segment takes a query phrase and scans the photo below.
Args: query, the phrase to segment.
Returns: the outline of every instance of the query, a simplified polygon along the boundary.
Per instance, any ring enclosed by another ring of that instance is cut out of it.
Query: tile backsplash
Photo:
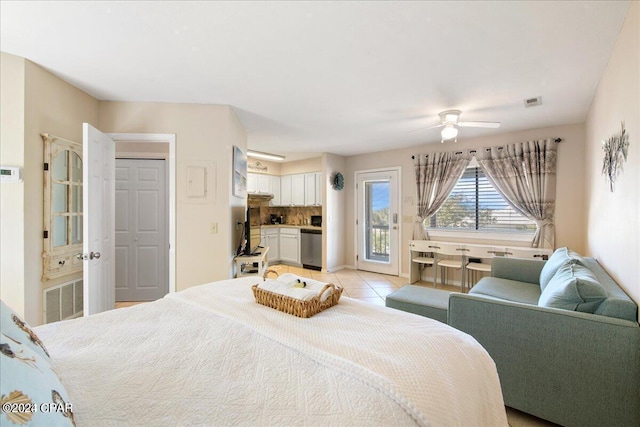
[[[311,225],[311,215],[322,215],[322,206],[316,206],[282,207],[277,207],[261,206],[259,207],[252,208],[251,215],[251,221],[253,226],[271,224],[270,219],[272,214],[278,216],[284,216],[285,224],[290,225]],[[257,223],[257,218],[260,218],[260,224]],[[259,216],[257,214],[259,210]]]

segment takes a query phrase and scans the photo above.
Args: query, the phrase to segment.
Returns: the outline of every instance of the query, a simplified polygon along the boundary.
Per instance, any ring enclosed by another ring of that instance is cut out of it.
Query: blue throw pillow
[[[0,301],[0,327],[4,335],[11,340],[27,347],[33,351],[49,360],[49,355],[44,345],[27,324],[10,308],[4,302]]]
[[[540,274],[540,282],[541,292],[543,292],[548,284],[560,267],[562,267],[566,262],[574,261],[582,265],[585,265],[584,259],[577,253],[565,247],[556,250],[548,260],[543,267]]]
[[[539,306],[591,313],[594,313],[598,307],[608,296],[607,292],[590,270],[574,261],[570,261],[560,267],[543,291],[540,296],[538,304]]]
[[[50,359],[39,339],[23,321],[8,307],[2,302],[1,306],[0,341],[0,400],[2,404],[0,415],[0,425],[65,426],[75,426],[72,407],[67,391],[52,368]]]

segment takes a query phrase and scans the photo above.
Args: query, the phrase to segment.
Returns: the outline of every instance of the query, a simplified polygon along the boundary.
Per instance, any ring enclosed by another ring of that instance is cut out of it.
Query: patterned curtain
[[[428,235],[423,225],[424,219],[434,214],[446,200],[464,171],[470,160],[467,154],[460,152],[449,152],[445,153],[432,153],[425,155],[414,155],[414,161],[417,189],[417,216],[414,225],[413,240],[428,240]]]
[[[491,183],[503,196],[512,207],[529,219],[536,222],[537,229],[532,242],[532,247],[554,248],[555,231],[554,226],[555,195],[556,181],[556,142],[552,139],[530,141],[499,147],[488,148],[481,152],[476,153],[476,157]]]

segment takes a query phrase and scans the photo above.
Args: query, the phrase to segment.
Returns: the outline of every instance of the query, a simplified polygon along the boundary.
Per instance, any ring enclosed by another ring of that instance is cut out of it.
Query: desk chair
[[[464,293],[465,286],[464,267],[466,263],[465,249],[463,245],[443,243],[439,243],[436,252],[436,265],[441,267],[441,284],[446,286],[447,269],[462,270],[461,279],[461,288]],[[453,259],[449,258],[438,260],[437,259],[440,255],[445,256],[453,256]]]
[[[435,265],[436,261],[437,260],[433,257],[425,256],[418,256],[420,257],[413,258],[413,262],[418,263],[419,265],[419,280],[422,280],[422,273],[424,268],[430,265],[431,265]],[[435,276],[434,278],[434,288],[435,286]],[[435,270],[435,266],[434,266],[434,270]],[[436,274],[434,271],[434,275]]]
[[[479,280],[478,276],[485,272],[491,272],[491,263],[475,262],[467,262],[465,265],[465,275],[469,276],[468,286],[469,290]],[[484,248],[468,246],[470,247],[466,247],[465,255],[467,259],[472,258],[484,259],[489,258],[493,258],[495,251]]]

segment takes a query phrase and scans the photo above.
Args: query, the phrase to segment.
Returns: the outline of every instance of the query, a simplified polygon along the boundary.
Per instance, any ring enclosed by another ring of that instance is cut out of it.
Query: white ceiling
[[[159,2],[0,2],[0,50],[29,59],[100,100],[225,104],[233,106],[248,134],[248,146],[252,149],[288,155],[288,161],[321,152],[349,155],[441,141],[438,129],[414,131],[438,123],[437,113],[447,109],[462,109],[462,121],[500,121],[501,129],[460,129],[459,139],[548,126],[583,122],[624,20],[630,1],[591,1],[297,2]],[[543,106],[524,109],[523,99],[542,96]]]

